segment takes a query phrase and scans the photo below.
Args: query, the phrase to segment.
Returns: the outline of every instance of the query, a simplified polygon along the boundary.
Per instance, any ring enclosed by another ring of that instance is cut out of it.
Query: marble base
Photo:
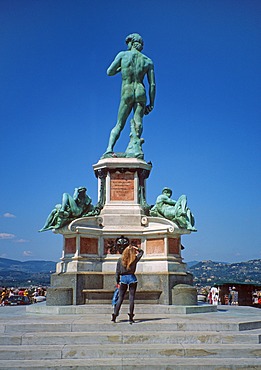
[[[103,205],[100,215],[76,219],[67,226],[55,232],[63,235],[63,254],[61,260],[57,265],[56,274],[52,274],[51,287],[67,287],[73,289],[73,304],[84,304],[84,296],[81,290],[88,289],[113,289],[115,282],[114,275],[117,261],[120,255],[110,251],[116,239],[123,235],[136,245],[144,250],[144,254],[137,266],[137,276],[139,276],[139,288],[146,290],[150,289],[162,291],[160,298],[160,304],[172,304],[172,288],[178,284],[187,284],[192,285],[193,277],[187,271],[187,267],[181,255],[181,236],[187,234],[191,234],[189,230],[181,229],[174,223],[166,219],[158,217],[151,217],[146,214],[146,180],[149,175],[152,166],[144,161],[134,158],[107,158],[100,161],[93,167],[98,180],[99,203]]]

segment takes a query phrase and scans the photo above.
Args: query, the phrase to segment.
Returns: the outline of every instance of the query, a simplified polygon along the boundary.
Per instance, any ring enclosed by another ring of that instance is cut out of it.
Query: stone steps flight
[[[63,359],[39,360],[1,360],[0,365],[1,369],[15,370],[20,369],[30,369],[34,370],[38,369],[45,370],[81,369],[104,370],[131,370],[135,369],[148,370],[152,369],[155,370],[225,370],[229,369],[254,370],[260,370],[261,367],[259,359],[225,358],[177,358],[172,357],[168,358],[136,358],[131,360],[128,358],[118,358],[80,359],[67,360]]]
[[[203,357],[218,358],[220,357],[225,358],[237,357],[239,353],[242,358],[261,358],[261,346],[258,344],[218,344],[192,344],[180,343],[176,344],[162,343],[149,343],[149,345],[143,343],[125,344],[117,344],[113,343],[101,345],[101,344],[89,344],[84,344],[38,345],[16,345],[0,346],[0,356],[1,360],[11,360],[15,359],[26,360],[49,359],[79,359],[100,358],[153,358],[168,358],[172,357],[185,358]]]
[[[230,344],[234,343],[239,344],[257,344],[261,343],[261,329],[256,330],[253,330],[240,332],[236,331],[222,332],[190,331],[161,331],[149,331],[142,333],[135,331],[131,332],[126,331],[122,332],[118,331],[108,332],[109,331],[89,332],[38,332],[16,333],[4,333],[0,334],[0,346],[9,345],[68,345],[72,343],[75,344],[100,344],[105,345],[113,343],[118,344],[131,344],[135,343],[146,344],[159,344],[218,344]]]
[[[130,325],[127,320],[128,307],[124,306],[116,324],[110,321],[111,306],[99,311],[99,306],[87,309],[88,313],[76,314],[36,314],[28,313],[23,316],[2,316],[0,307],[0,369],[105,369],[122,369],[195,370],[207,369],[211,370],[240,369],[261,369],[261,311],[254,309],[232,309],[224,310],[220,308],[218,312],[195,314],[174,314],[163,308],[157,307],[156,312],[147,313],[142,310],[137,310],[134,324]]]

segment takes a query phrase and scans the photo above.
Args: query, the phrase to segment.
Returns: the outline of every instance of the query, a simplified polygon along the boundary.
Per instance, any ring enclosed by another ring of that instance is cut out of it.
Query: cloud
[[[3,216],[5,218],[15,218],[17,217],[13,214],[8,212],[6,213],[4,213]]]
[[[12,239],[16,237],[15,236],[14,234],[4,233],[0,233],[0,240]]]
[[[18,243],[24,243],[29,242],[29,240],[21,239],[15,239],[17,240],[13,240],[13,242]]]
[[[23,255],[26,256],[31,256],[33,253],[31,251],[27,250],[28,251],[23,251]]]

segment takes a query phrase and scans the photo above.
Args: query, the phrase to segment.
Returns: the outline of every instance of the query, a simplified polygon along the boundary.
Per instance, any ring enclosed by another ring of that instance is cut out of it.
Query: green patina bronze
[[[193,214],[187,206],[187,197],[184,195],[180,196],[177,201],[171,199],[172,191],[170,188],[165,187],[162,192],[162,194],[158,196],[156,200],[156,204],[151,208],[150,212],[150,216],[162,217],[170,220],[178,224],[179,227],[185,229],[192,231],[197,231],[194,226],[195,222]]]
[[[92,200],[86,193],[87,189],[84,187],[75,188],[73,198],[69,193],[64,193],[62,197],[62,204],[57,204],[48,217],[42,229],[39,230],[40,232],[60,228],[68,224],[75,219],[81,217],[89,216],[99,214],[99,211],[91,204]]]
[[[126,120],[133,109],[133,118],[131,122],[131,127],[130,142],[126,151],[125,156],[130,157],[143,158],[143,154],[141,146],[144,141],[141,137],[143,129],[143,116],[149,114],[154,108],[155,93],[156,89],[154,71],[154,66],[152,60],[140,52],[143,50],[143,40],[139,34],[133,33],[126,37],[126,43],[128,47],[128,51],[122,51],[117,55],[107,71],[108,76],[114,76],[121,71],[122,79],[121,99],[118,113],[118,117],[116,125],[111,131],[107,149],[102,158],[111,157],[115,156],[113,149],[126,123]],[[149,87],[149,105],[146,106],[146,91],[143,81],[145,76],[147,76]]]

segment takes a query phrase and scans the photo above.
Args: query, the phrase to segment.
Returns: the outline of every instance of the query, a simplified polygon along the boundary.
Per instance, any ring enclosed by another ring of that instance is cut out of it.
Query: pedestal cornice
[[[149,170],[151,170],[152,166],[152,164],[140,159],[134,158],[106,158],[98,161],[98,163],[94,164],[93,167],[94,171],[105,168],[112,169],[122,169],[120,168],[129,169],[135,169],[139,168]]]

